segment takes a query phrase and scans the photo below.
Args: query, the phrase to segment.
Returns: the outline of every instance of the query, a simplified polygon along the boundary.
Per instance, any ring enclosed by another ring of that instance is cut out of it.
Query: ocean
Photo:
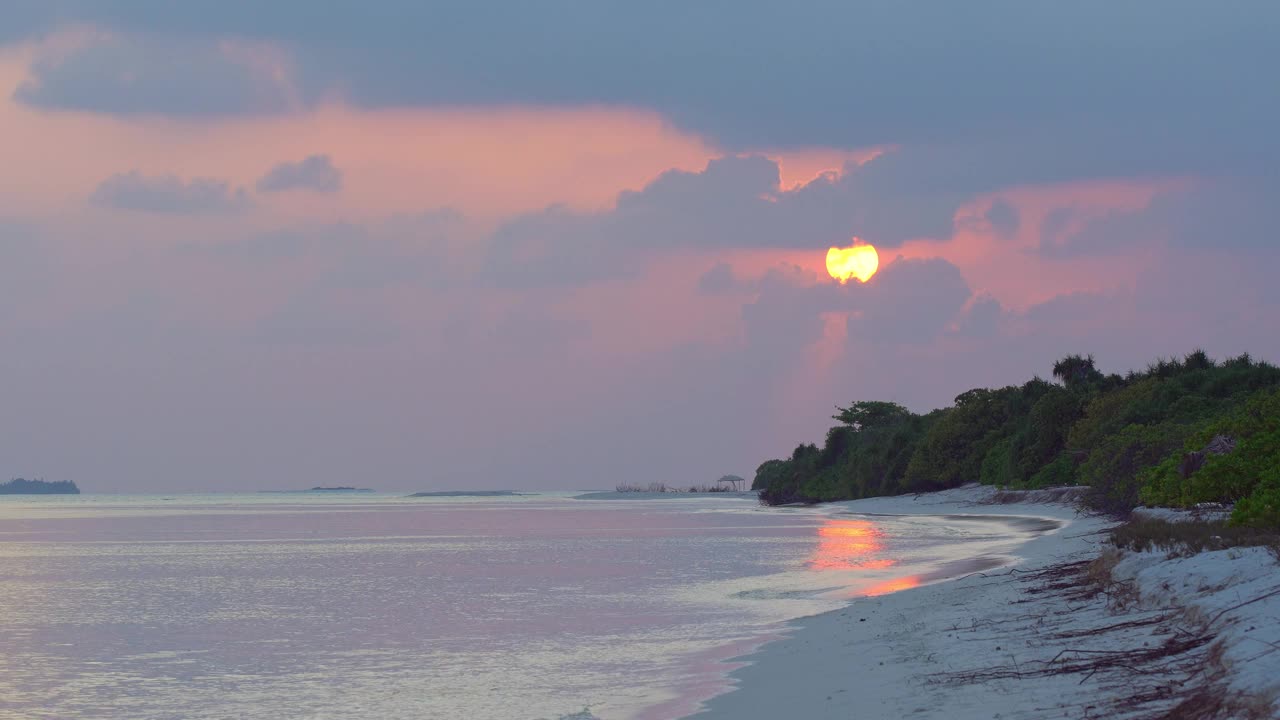
[[[482,498],[307,494],[0,497],[0,718],[172,720],[404,718],[663,720],[691,715],[701,701],[726,690],[733,659],[786,631],[786,621],[839,608],[856,596],[891,592],[1004,563],[1020,543],[1049,528],[1033,521],[977,516],[910,517],[854,515],[840,507],[762,508],[750,497],[712,495],[671,499],[580,499],[565,492]]]

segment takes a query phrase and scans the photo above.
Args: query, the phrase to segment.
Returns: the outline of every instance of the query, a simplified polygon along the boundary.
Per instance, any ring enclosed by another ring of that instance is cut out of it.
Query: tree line
[[[953,405],[921,415],[893,402],[861,401],[839,408],[822,445],[800,444],[788,458],[764,461],[752,482],[764,504],[808,503],[940,490],[974,482],[1018,489],[1068,485],[1088,485],[1087,502],[1098,510],[1122,516],[1141,504],[1187,508],[1202,503],[1235,503],[1233,523],[1280,526],[1280,369],[1245,354],[1219,362],[1198,349],[1182,358],[1163,359],[1125,375],[1101,373],[1092,355],[1070,355],[1053,364],[1051,381],[1036,377],[1019,386],[969,390],[956,397]]]

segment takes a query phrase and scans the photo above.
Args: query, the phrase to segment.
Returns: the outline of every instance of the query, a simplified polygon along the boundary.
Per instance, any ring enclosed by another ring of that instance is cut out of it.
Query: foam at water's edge
[[[1076,521],[1075,513],[1067,514],[1059,512],[1069,508],[1054,508],[1055,512],[1038,513],[1025,511],[1031,508],[1009,508],[980,514],[963,512],[952,502],[939,503],[941,512],[922,512],[893,502],[897,498],[874,498],[867,501],[854,501],[840,504],[828,511],[832,516],[858,516],[874,518],[921,519],[937,519],[950,522],[958,521],[993,522],[1005,525],[1010,531],[1023,535],[1009,553],[983,553],[943,563],[932,571],[916,576],[917,583],[886,591],[894,592],[930,585],[942,584],[993,569],[1017,565],[1025,559],[1016,553],[1042,538],[1060,533]],[[737,670],[755,664],[767,651],[765,647],[792,636],[810,621],[845,613],[847,609],[836,609],[787,621],[785,630],[770,640],[760,643],[749,652],[732,658],[730,662],[738,667],[725,673],[722,691],[702,700],[694,712],[677,716],[687,720],[702,716],[716,699],[739,692],[741,677]],[[860,593],[846,599],[846,608],[855,602],[882,593]],[[885,506],[886,512],[869,512],[856,506],[866,507]],[[749,597],[753,594],[747,591],[743,596]]]
[[[596,716],[592,714],[589,708],[584,708],[583,710],[573,713],[559,716],[558,720],[600,720]]]

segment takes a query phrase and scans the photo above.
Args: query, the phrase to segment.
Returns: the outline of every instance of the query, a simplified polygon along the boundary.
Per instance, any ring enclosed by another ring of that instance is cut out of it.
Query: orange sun
[[[851,246],[846,248],[831,247],[827,252],[826,261],[826,267],[830,275],[842,284],[847,283],[849,279],[853,277],[864,283],[877,273],[879,262],[878,254],[873,245],[863,243],[855,237]]]

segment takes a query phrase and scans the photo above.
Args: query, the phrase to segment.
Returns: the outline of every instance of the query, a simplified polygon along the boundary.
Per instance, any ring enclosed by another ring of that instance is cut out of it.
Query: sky
[[[0,15],[0,475],[70,479],[92,492],[199,492],[356,485],[388,490],[610,488],[619,483],[706,484],[727,473],[751,477],[760,462],[822,438],[836,405],[874,398],[927,412],[971,388],[1020,384],[1068,353],[1092,353],[1109,373],[1196,349],[1280,361],[1280,84],[1280,5],[1269,0],[1104,2],[680,1],[547,0],[543,2],[4,0]],[[879,249],[880,271],[867,282],[836,283],[824,269],[826,250],[858,239]]]

